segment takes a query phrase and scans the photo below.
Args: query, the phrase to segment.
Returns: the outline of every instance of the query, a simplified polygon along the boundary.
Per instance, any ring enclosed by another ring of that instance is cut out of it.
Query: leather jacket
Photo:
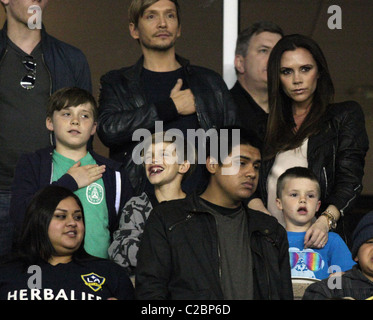
[[[196,192],[183,199],[164,202],[156,206],[147,220],[138,254],[136,274],[136,297],[140,299],[205,300],[220,300],[224,298],[220,282],[220,267],[219,245],[216,221],[212,214],[199,204],[199,197]],[[252,255],[254,299],[264,300],[293,299],[287,236],[285,229],[279,224],[275,218],[261,212],[252,210],[244,205],[247,216],[250,246]]]
[[[365,125],[364,114],[359,104],[353,101],[348,101],[344,102],[332,104],[327,109],[320,133],[309,137],[307,154],[308,166],[317,175],[321,189],[321,207],[319,212],[323,212],[328,205],[335,205],[340,211],[342,216],[350,212],[357,198],[360,194],[362,190],[362,181],[364,173],[365,157],[369,147],[369,143]],[[262,162],[258,188],[264,204],[267,205],[267,179],[269,175],[275,159]]]
[[[160,121],[155,105],[147,101],[141,81],[141,74],[143,66],[143,57],[141,57],[135,65],[111,71],[101,77],[101,86],[99,102],[99,118],[97,132],[100,139],[109,149],[111,158],[125,163],[130,175],[130,179],[135,189],[141,184],[143,177],[139,171],[143,168],[136,167],[132,160],[132,150],[138,142],[132,142],[132,136],[136,129],[147,129],[152,132],[156,121]],[[219,128],[223,126],[236,124],[236,106],[224,81],[219,74],[206,68],[190,65],[188,60],[176,55],[177,61],[182,65],[188,85],[195,97],[196,111],[199,124],[202,129]]]

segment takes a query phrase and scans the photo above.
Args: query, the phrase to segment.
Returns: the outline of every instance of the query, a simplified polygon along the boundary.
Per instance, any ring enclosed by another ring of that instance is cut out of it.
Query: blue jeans
[[[0,191],[0,256],[7,254],[11,252],[12,245],[13,229],[13,225],[10,220],[9,212],[11,195],[9,191]]]

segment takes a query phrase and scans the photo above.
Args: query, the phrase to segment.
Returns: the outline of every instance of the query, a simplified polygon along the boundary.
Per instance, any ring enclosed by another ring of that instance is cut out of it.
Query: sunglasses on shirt
[[[297,264],[300,258],[304,259],[303,260],[303,263],[306,265],[309,270],[313,271],[317,271],[321,269],[323,260],[320,254],[316,252],[289,252],[290,256],[290,262],[291,268],[294,268]]]
[[[36,79],[36,65],[37,65],[32,56],[25,56],[22,62],[27,71],[28,71],[26,75],[21,79],[20,84],[23,88],[29,90],[34,88]]]

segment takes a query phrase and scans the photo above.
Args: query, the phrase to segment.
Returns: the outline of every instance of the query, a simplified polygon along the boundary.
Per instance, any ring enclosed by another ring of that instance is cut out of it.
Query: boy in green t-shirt
[[[132,190],[127,177],[120,164],[97,154],[88,148],[88,143],[96,131],[97,121],[97,103],[90,93],[84,90],[76,88],[65,88],[56,92],[51,96],[47,109],[46,126],[55,139],[55,148],[48,148],[39,150],[34,153],[22,156],[17,166],[13,187],[13,194],[11,204],[11,215],[15,221],[16,227],[20,225],[27,205],[33,195],[41,188],[48,184],[57,184],[68,188],[78,195],[83,205],[85,213],[86,234],[85,239],[85,248],[87,252],[95,256],[108,258],[107,250],[111,240],[112,232],[117,228],[122,205],[132,196]]]

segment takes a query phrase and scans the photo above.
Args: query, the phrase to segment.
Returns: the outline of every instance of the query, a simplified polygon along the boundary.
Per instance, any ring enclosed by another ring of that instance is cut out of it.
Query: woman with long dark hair
[[[48,186],[37,193],[28,207],[20,236],[14,254],[0,265],[0,300],[52,300],[59,299],[70,300],[133,299],[133,286],[127,274],[123,268],[111,261],[89,255],[84,248],[84,236],[85,232],[83,207],[78,197],[68,189],[57,186]]]
[[[317,176],[321,186],[321,197],[322,205],[318,218],[305,235],[305,246],[323,247],[328,240],[328,231],[338,225],[337,230],[347,242],[348,231],[341,218],[350,212],[362,189],[362,180],[364,172],[365,156],[368,149],[368,139],[365,127],[364,115],[360,106],[355,101],[347,101],[340,103],[333,103],[334,89],[326,60],[318,44],[310,38],[299,34],[284,36],[272,50],[268,63],[269,116],[265,141],[262,154],[263,162],[260,179],[259,192],[261,200],[253,199],[249,206],[256,209],[267,210],[284,225],[282,214],[276,207],[276,187],[277,179],[286,169],[296,166],[309,167]]]

